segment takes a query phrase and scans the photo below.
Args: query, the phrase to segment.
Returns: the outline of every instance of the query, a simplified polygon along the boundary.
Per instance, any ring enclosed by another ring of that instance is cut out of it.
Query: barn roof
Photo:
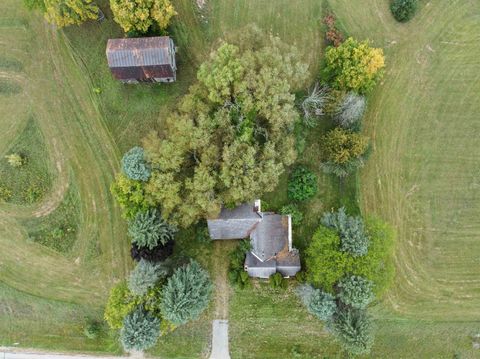
[[[108,63],[110,68],[121,67],[141,67],[163,65],[170,65],[174,66],[174,58],[172,55],[172,42],[169,36],[164,36],[160,37],[131,38],[113,39],[109,39],[107,43],[107,47],[106,51]]]

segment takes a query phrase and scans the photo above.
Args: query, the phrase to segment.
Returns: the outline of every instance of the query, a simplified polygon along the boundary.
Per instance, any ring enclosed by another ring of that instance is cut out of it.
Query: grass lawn
[[[0,185],[11,175],[2,157],[14,148],[30,150],[33,161],[25,167],[45,179],[43,197],[33,204],[18,200],[0,204],[0,345],[18,345],[78,351],[118,352],[117,340],[106,333],[93,342],[82,336],[85,318],[100,318],[107,293],[113,282],[124,277],[131,266],[125,224],[108,190],[123,153],[152,129],[162,130],[162,121],[194,80],[196,68],[219,38],[252,22],[298,46],[310,66],[312,82],[319,72],[323,46],[321,27],[322,7],[327,1],[210,0],[201,12],[191,0],[174,0],[179,15],[171,29],[178,48],[179,78],[176,84],[125,86],[113,80],[106,65],[105,48],[107,38],[122,36],[120,28],[112,22],[105,0],[99,1],[108,18],[100,24],[94,22],[57,32],[43,23],[38,14],[29,14],[14,0],[0,2],[0,108],[4,114],[0,123]],[[305,215],[303,227],[294,229],[296,246],[304,248],[324,211],[342,205],[354,212],[359,210],[389,220],[398,230],[396,285],[373,310],[379,331],[371,357],[450,358],[457,353],[468,359],[480,354],[472,349],[472,336],[480,332],[479,245],[477,224],[479,186],[477,182],[477,114],[479,110],[479,21],[480,5],[473,1],[452,1],[422,2],[419,15],[406,25],[396,23],[390,15],[387,0],[330,0],[328,5],[335,11],[343,28],[355,37],[369,39],[386,50],[387,70],[384,79],[370,97],[365,130],[374,141],[374,153],[359,178],[349,178],[344,184],[319,172],[319,138],[330,125],[324,122],[310,132],[299,162],[312,168],[319,178],[318,196],[302,205]],[[340,358],[339,347],[327,336],[320,323],[306,313],[291,289],[281,292],[259,282],[251,289],[233,291],[229,299],[230,341],[232,358]],[[198,320],[161,339],[151,353],[164,358],[201,358],[208,353],[213,306]],[[190,240],[195,233],[187,231],[180,236],[176,255],[197,257],[214,275],[217,270],[211,245]],[[263,199],[274,209],[286,204],[287,173],[283,174],[278,189]],[[66,224],[76,227],[69,246],[58,248],[52,240]],[[32,235],[48,239],[35,244]]]

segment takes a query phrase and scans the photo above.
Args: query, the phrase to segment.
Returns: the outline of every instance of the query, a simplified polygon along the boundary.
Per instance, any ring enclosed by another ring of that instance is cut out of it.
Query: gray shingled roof
[[[265,261],[275,256],[284,249],[288,248],[288,216],[266,213],[263,217],[262,221],[257,225],[251,236],[252,251],[260,260]]]
[[[115,39],[109,39],[107,45],[107,59],[110,68],[117,67],[156,66],[157,65],[173,64],[173,58],[171,52],[171,39],[167,36],[163,36],[161,37],[131,38]]]
[[[244,204],[232,209],[223,208],[217,219],[208,219],[208,225],[210,237],[213,239],[239,239],[248,238],[255,225],[262,220],[261,216],[256,212],[254,210],[254,206],[251,204]]]

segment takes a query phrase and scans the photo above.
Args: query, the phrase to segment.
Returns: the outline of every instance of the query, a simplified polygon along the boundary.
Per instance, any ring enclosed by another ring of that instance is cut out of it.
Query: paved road
[[[212,350],[211,354],[210,359],[230,359],[228,341],[228,320],[213,320],[212,341]]]
[[[118,359],[123,357],[105,356],[96,356],[77,354],[70,354],[48,353],[46,352],[42,353],[38,353],[31,351],[14,348],[8,348],[0,347],[0,359]]]

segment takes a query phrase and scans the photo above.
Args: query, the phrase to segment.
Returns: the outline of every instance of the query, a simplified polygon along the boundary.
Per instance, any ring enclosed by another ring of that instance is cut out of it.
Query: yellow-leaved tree
[[[176,12],[170,0],[110,0],[111,8],[114,16],[114,20],[119,24],[126,33],[131,32],[146,33],[152,25],[157,25],[160,30],[165,30],[168,26],[172,17],[176,15]]]
[[[88,20],[93,20],[98,18],[99,10],[98,6],[91,0],[44,0],[45,6],[45,17],[49,22],[58,26],[59,27],[63,27],[71,25],[78,25]]]

